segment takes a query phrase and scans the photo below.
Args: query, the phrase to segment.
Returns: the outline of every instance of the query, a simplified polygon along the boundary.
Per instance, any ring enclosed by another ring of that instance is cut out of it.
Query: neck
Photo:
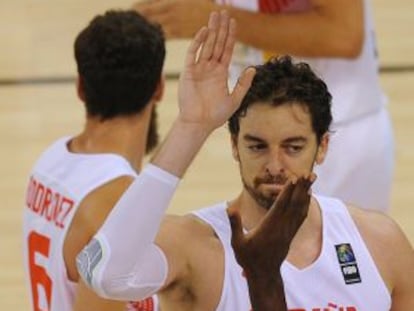
[[[267,210],[259,205],[255,202],[247,191],[243,191],[235,200],[231,201],[230,205],[235,206],[239,209],[241,216],[243,227],[248,231],[256,227],[265,216],[267,212]],[[295,237],[292,242],[292,244],[298,241],[302,240],[302,237],[306,237],[310,232],[321,231],[321,214],[319,206],[316,200],[312,196],[310,204],[308,215],[302,225],[299,229]]]
[[[125,158],[134,168],[139,173],[145,153],[147,132],[148,132],[148,116],[136,115],[137,116],[119,117],[105,121],[101,121],[95,118],[88,118],[84,130],[71,141],[69,148],[71,152],[78,153],[87,153],[91,154],[102,153],[110,153],[117,154]]]
[[[247,191],[243,190],[242,192],[235,200],[231,201],[230,205],[235,206],[239,211],[241,216],[243,228],[249,231],[257,226],[262,219],[266,214],[267,210],[260,206],[255,202]]]

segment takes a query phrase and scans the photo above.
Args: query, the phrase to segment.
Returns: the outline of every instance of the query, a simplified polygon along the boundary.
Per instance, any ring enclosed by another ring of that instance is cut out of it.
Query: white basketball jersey
[[[34,311],[72,311],[75,291],[75,284],[67,278],[67,273],[63,257],[63,245],[67,231],[80,202],[93,190],[114,179],[121,176],[136,176],[135,171],[123,157],[113,154],[78,154],[69,152],[67,148],[69,137],[65,137],[55,142],[43,153],[31,172],[27,190],[23,224],[23,236],[24,264],[31,294],[31,303]],[[150,297],[150,301],[135,303],[131,303],[127,306],[128,310],[154,310],[153,302]]]
[[[322,233],[323,239],[320,256],[312,264],[305,268],[299,269],[286,261],[282,265],[281,271],[285,288],[286,299],[289,311],[318,311],[329,310],[352,311],[389,311],[391,306],[391,298],[387,288],[346,207],[341,201],[326,197],[316,196],[322,212]],[[207,223],[214,229],[224,248],[225,272],[222,293],[217,311],[227,311],[231,310],[244,311],[251,311],[251,305],[248,292],[247,283],[242,273],[242,269],[236,261],[231,245],[231,229],[226,211],[227,205],[223,203],[194,212],[194,214]]]
[[[359,56],[353,59],[337,58],[297,58],[297,60],[307,62],[317,74],[325,81],[332,96],[333,130],[340,125],[378,111],[385,106],[386,100],[379,83],[378,73],[378,63],[374,29],[369,3],[364,0],[364,41],[362,50]],[[217,0],[215,2],[230,5],[243,9],[268,13],[285,13],[305,11],[310,8],[309,0]],[[232,60],[230,84],[234,86],[242,70],[248,66],[261,64],[275,53],[260,50],[243,44],[237,44]],[[277,38],[269,38],[269,40],[277,40]]]

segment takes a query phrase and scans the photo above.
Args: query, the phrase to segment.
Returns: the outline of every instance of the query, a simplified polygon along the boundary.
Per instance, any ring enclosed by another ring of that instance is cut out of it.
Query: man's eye
[[[263,144],[258,144],[254,145],[248,146],[248,150],[249,148],[251,151],[255,151],[254,152],[263,150],[266,146]]]
[[[303,150],[303,146],[301,145],[287,145],[289,146],[285,146],[285,148],[288,154],[296,154],[302,151]]]

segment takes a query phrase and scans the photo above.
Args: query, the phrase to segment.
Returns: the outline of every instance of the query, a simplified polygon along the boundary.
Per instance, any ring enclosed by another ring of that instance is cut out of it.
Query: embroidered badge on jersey
[[[343,275],[345,283],[348,284],[361,283],[361,279],[358,267],[354,253],[350,244],[348,243],[341,244],[335,245],[337,256],[341,271]]]

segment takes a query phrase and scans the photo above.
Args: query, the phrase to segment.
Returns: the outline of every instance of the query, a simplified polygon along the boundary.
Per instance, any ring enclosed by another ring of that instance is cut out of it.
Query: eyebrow
[[[243,137],[243,139],[247,141],[258,142],[264,142],[264,140],[260,138],[249,134],[245,134]]]
[[[308,140],[305,137],[301,136],[294,136],[296,137],[291,137],[284,140],[283,143],[304,143]]]
[[[296,143],[305,143],[307,140],[308,139],[302,136],[293,136],[295,137],[290,137],[282,141],[283,144]],[[262,143],[266,141],[256,136],[248,134],[245,134],[243,137],[244,140],[252,142],[258,142]]]

